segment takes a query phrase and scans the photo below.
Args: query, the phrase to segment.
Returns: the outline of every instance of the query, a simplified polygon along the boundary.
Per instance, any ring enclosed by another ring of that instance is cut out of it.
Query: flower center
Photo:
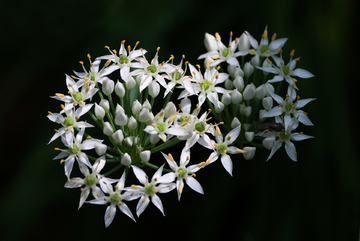
[[[211,84],[210,83],[208,80],[204,80],[201,84],[200,83],[201,87],[205,90],[203,91],[207,91],[209,88]]]
[[[91,72],[89,73],[90,77],[89,75],[91,81],[95,81],[95,73]]]
[[[188,172],[186,168],[179,168],[178,171],[178,177],[182,179],[182,178],[186,177],[187,173]]]
[[[195,124],[195,129],[200,132],[203,132],[205,129],[205,124],[203,122],[199,122]]]
[[[116,193],[110,197],[110,202],[114,204],[118,204],[120,201],[120,197],[118,193]]]
[[[83,101],[82,100],[82,94],[79,92],[78,92],[74,94],[73,97],[77,102]]]
[[[269,50],[268,46],[264,45],[262,45],[259,50],[260,50],[261,53],[263,53],[267,51],[268,50]]]
[[[172,78],[176,80],[176,81],[180,79],[182,76],[183,75],[179,72],[177,71],[173,71],[175,72],[172,72]]]
[[[166,128],[166,123],[164,122],[159,122],[158,124],[157,122],[157,127],[159,131],[160,132],[164,132]]]
[[[85,185],[90,186],[92,186],[96,184],[96,178],[92,176],[87,176],[85,179]]]
[[[223,57],[227,57],[229,53],[229,48],[224,48],[222,53]]]
[[[223,143],[219,143],[217,147],[217,151],[218,153],[222,153],[227,150],[227,146]]]
[[[128,64],[129,60],[126,56],[122,55],[121,55],[119,59],[119,63],[122,64]]]
[[[153,184],[149,184],[145,189],[145,192],[146,194],[151,196],[155,194],[155,186]]]
[[[74,146],[72,148],[68,148],[69,151],[74,154],[78,153],[79,149],[76,145],[72,145]]]
[[[69,116],[65,118],[64,123],[65,126],[72,126],[74,123],[73,119]]]
[[[290,112],[292,109],[293,103],[289,102],[286,102],[285,106],[285,110],[286,112]]]
[[[157,69],[155,65],[151,65],[147,67],[147,70],[152,73],[154,73],[158,70]]]
[[[288,66],[284,66],[283,65],[282,70],[285,76],[289,75],[289,67]]]
[[[289,135],[286,131],[285,133],[285,130],[281,130],[283,131],[280,133],[280,139],[284,141],[289,140],[291,137],[291,132]]]

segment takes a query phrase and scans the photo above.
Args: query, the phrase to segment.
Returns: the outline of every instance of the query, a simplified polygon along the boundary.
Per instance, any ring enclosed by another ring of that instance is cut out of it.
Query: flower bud
[[[248,51],[250,48],[250,42],[248,37],[244,32],[239,38],[238,50],[241,51]]]
[[[124,137],[122,130],[118,129],[120,130],[115,131],[112,135],[112,137],[117,143],[121,143],[123,141]]]
[[[224,105],[222,102],[218,102],[218,105],[214,105],[215,109],[215,112],[218,113],[222,112],[223,111],[225,106]]]
[[[270,110],[271,109],[273,105],[273,101],[272,97],[266,97],[262,99],[262,104],[263,106],[266,110]]]
[[[109,101],[105,99],[101,99],[100,103],[98,104],[104,109],[105,113],[108,113],[110,108],[110,106]]]
[[[148,89],[149,95],[154,98],[158,95],[160,91],[160,87],[158,83],[154,81],[153,81],[149,84]]]
[[[150,112],[149,115],[149,120],[145,122],[145,124],[150,125],[154,122],[154,116],[152,112]]]
[[[152,107],[149,101],[147,100],[149,99],[146,99],[143,104],[143,106],[142,104],[143,108],[145,108],[149,110],[151,110]]]
[[[245,107],[243,110],[243,114],[247,117],[249,117],[251,114],[252,110],[252,106],[247,106],[249,107]]]
[[[121,160],[121,164],[125,166],[126,166],[130,165],[132,161],[131,162],[131,158],[129,154],[127,153],[126,153],[122,156]]]
[[[260,66],[260,56],[258,55],[256,55],[252,57],[250,63],[254,66],[258,66],[256,67]]]
[[[256,148],[254,147],[244,147],[243,150],[244,151],[243,155],[246,160],[248,160],[252,159],[255,155]]]
[[[254,97],[255,93],[255,86],[252,82],[251,84],[249,84],[246,86],[244,91],[243,92],[243,96],[244,100],[250,100]]]
[[[115,112],[116,114],[120,111],[125,112],[123,108],[123,107],[118,104],[117,103]]]
[[[223,93],[223,94],[221,98],[221,102],[225,105],[229,105],[231,103],[232,99],[229,93],[227,92]]]
[[[156,144],[160,139],[160,137],[156,134],[151,134],[150,137],[150,141],[152,144]]]
[[[233,104],[237,104],[241,102],[242,100],[242,96],[240,92],[236,89],[234,89],[231,94],[231,100]]]
[[[105,154],[107,149],[107,145],[101,143],[97,143],[96,145],[95,143],[95,150],[98,155],[101,156]]]
[[[121,98],[123,98],[125,96],[125,92],[126,92],[124,87],[123,83],[122,83],[118,81],[117,82],[115,86],[115,91],[116,95],[120,97]]]
[[[263,68],[271,68],[271,64],[270,64],[265,60],[267,59],[265,59],[262,65]],[[269,72],[267,72],[263,70],[264,71],[262,71],[265,76],[266,76],[271,73]]]
[[[230,79],[226,79],[224,83],[225,89],[230,90],[234,89],[233,88],[233,83]]]
[[[244,70],[244,74],[247,78],[248,77],[252,75],[254,71],[254,67],[248,62],[246,64],[245,62]]]
[[[170,101],[171,102],[168,102],[164,109],[164,117],[167,118],[171,116],[176,113],[176,107],[174,103]]]
[[[242,70],[239,66],[229,65],[228,66],[227,71],[231,77],[233,79],[234,79],[238,76],[239,76],[243,77],[244,75],[243,71]]]
[[[127,124],[128,118],[126,114],[123,112],[125,111],[119,110],[116,115],[115,117],[115,121],[114,119],[116,125],[118,125],[123,126]]]
[[[139,121],[142,122],[147,122],[150,118],[150,113],[148,109],[146,108],[144,108],[140,111],[139,116]]]
[[[105,79],[102,83],[102,92],[106,95],[108,96],[111,95],[114,90],[114,81],[110,79]]]
[[[265,95],[265,90],[266,92],[264,85],[260,85],[260,86],[256,88],[254,98],[258,100],[262,99]]]
[[[95,114],[98,119],[101,120],[104,118],[105,114],[105,110],[100,106],[96,103],[95,104]]]
[[[245,132],[245,137],[248,142],[252,142],[252,141],[254,138],[255,133],[253,132]]]
[[[137,115],[140,111],[142,108],[142,106],[138,100],[136,99],[133,103],[132,107],[132,111],[133,115]]]
[[[238,76],[234,79],[233,84],[237,90],[238,89],[240,91],[242,91],[244,87],[244,81],[242,77],[240,76]]]
[[[133,138],[131,137],[126,137],[123,142],[127,145],[130,146],[134,145],[133,144]]]
[[[260,109],[259,112],[259,118],[260,120],[264,120],[266,118],[263,117],[265,113],[266,113],[268,112],[264,109]]]
[[[136,83],[135,79],[130,75],[129,75],[128,79],[125,83],[126,89],[129,90],[133,89],[135,87]]]
[[[137,123],[136,119],[132,116],[131,116],[128,123],[128,128],[131,130],[133,130],[137,128]]]
[[[143,163],[147,163],[150,159],[151,155],[151,152],[148,150],[144,150],[146,151],[142,151],[140,154],[140,159],[141,159]]]
[[[270,150],[272,147],[275,141],[275,137],[270,137],[263,139],[262,143],[266,149]]]
[[[231,128],[233,128],[233,129],[239,126],[241,126],[241,122],[237,119],[239,118],[234,117],[231,123]]]
[[[108,136],[111,136],[114,132],[114,131],[110,123],[109,122],[105,122],[104,124],[103,133]]]

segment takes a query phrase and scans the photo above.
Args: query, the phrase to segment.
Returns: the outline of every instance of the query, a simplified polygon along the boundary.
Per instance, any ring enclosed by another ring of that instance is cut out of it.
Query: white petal
[[[239,126],[237,127],[232,130],[226,135],[225,140],[227,140],[230,135],[230,140],[228,141],[228,145],[232,144],[237,138],[239,136],[241,128],[241,126]]]
[[[140,182],[140,183],[145,184],[146,182],[146,174],[143,170],[136,166],[132,166],[133,170],[134,173],[137,178]]]
[[[153,195],[151,199],[154,205],[161,211],[164,216],[165,216],[162,203],[160,198],[156,195]]]
[[[231,159],[229,155],[225,154],[223,155],[221,155],[221,161],[223,166],[230,175],[232,176],[233,164]]]
[[[202,187],[198,181],[193,177],[192,176],[188,176],[186,179],[186,181],[187,185],[195,191],[199,193],[204,194]]]
[[[110,225],[114,218],[116,213],[116,207],[112,205],[111,205],[107,207],[104,218],[105,220],[105,226],[108,227]]]
[[[296,149],[294,144],[292,142],[288,141],[286,142],[285,143],[285,149],[288,155],[293,161],[297,161]]]
[[[144,210],[145,210],[148,205],[150,201],[148,197],[145,198],[145,196],[141,196],[143,197],[140,197],[140,199],[137,205],[136,210],[137,216],[139,217]]]

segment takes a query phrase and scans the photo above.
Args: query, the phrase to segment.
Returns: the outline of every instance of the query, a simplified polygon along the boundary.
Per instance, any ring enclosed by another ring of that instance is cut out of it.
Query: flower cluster
[[[285,65],[282,49],[287,40],[286,38],[277,39],[275,34],[269,43],[267,27],[259,42],[246,31],[238,38],[234,39],[231,32],[228,46],[223,43],[219,34],[205,34],[205,46],[208,51],[198,57],[204,60],[204,71],[199,64],[193,65],[184,60],[185,56],[175,65],[173,55],[167,61],[159,61],[159,47],[151,61],[144,56],[148,51],[137,47],[138,43],[132,48],[122,41],[119,51],[113,50],[106,46],[110,54],[99,57],[92,61],[88,54],[89,68],[81,61],[83,72],[74,71],[74,75],[66,75],[67,94],[56,93],[52,98],[62,102],[60,113],[49,112],[47,118],[61,126],[55,132],[49,143],[60,138],[65,148],[54,148],[61,152],[53,159],[60,159],[64,166],[66,179],[65,188],[81,188],[79,208],[85,203],[107,205],[104,218],[106,228],[113,221],[117,208],[127,216],[135,221],[134,215],[126,203],[137,199],[136,214],[138,218],[151,201],[164,215],[164,208],[160,198],[162,194],[176,190],[179,201],[185,187],[184,183],[196,192],[203,194],[203,189],[195,174],[219,159],[227,172],[232,176],[234,155],[238,154],[247,160],[254,158],[256,149],[264,147],[270,151],[268,161],[284,143],[287,154],[293,161],[297,161],[297,153],[293,141],[303,140],[311,137],[300,132],[294,132],[300,123],[307,125],[313,125],[308,116],[302,109],[306,104],[315,99],[300,99],[298,93],[297,78],[309,78],[313,76],[310,72],[295,67],[301,58],[294,58],[294,50],[290,54],[290,61]],[[193,148],[203,148],[210,151],[208,156],[196,164],[190,159]],[[175,145],[180,146],[182,150],[179,163],[165,150]],[[101,131],[99,139],[90,136],[88,130],[97,126]],[[127,178],[132,172],[140,183],[126,185]],[[73,165],[77,162],[82,177],[73,177]],[[164,158],[161,162],[150,157],[158,151]],[[281,97],[283,82],[288,84],[285,97]],[[171,96],[180,88],[178,98],[172,101]],[[156,170],[151,179],[146,175],[151,169]],[[160,102],[156,100],[159,95],[163,98]]]

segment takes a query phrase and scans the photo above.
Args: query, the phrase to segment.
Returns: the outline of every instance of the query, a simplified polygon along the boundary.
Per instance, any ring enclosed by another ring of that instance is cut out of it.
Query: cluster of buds
[[[306,113],[300,109],[313,99],[300,100],[295,77],[308,78],[314,76],[309,72],[300,68],[294,69],[299,58],[292,59],[295,51],[291,51],[289,64],[285,65],[282,56],[282,47],[288,39],[276,39],[275,34],[269,44],[266,28],[259,44],[247,31],[233,41],[231,32],[228,46],[223,45],[219,34],[205,34],[205,45],[208,51],[198,58],[204,60],[204,72],[199,64],[193,65],[187,62],[183,63],[185,55],[176,66],[172,55],[167,61],[159,62],[159,47],[150,63],[145,56],[147,50],[137,49],[138,43],[132,48],[123,41],[118,52],[106,46],[110,54],[99,57],[92,61],[90,55],[88,69],[81,60],[83,72],[74,71],[74,75],[66,75],[67,94],[56,93],[52,98],[62,101],[60,113],[49,112],[48,119],[62,126],[55,133],[49,143],[60,137],[65,149],[56,148],[60,153],[53,159],[60,159],[67,177],[66,188],[81,188],[79,208],[85,203],[108,204],[105,214],[105,226],[110,225],[118,208],[126,215],[136,221],[126,202],[138,199],[136,213],[138,218],[151,201],[164,215],[164,209],[158,194],[171,192],[176,189],[179,201],[183,191],[185,183],[196,192],[203,193],[203,188],[195,177],[195,173],[220,159],[223,167],[231,176],[233,169],[232,155],[240,154],[246,160],[254,159],[256,148],[263,147],[270,150],[269,160],[284,142],[285,150],[292,160],[297,161],[297,153],[292,142],[309,138],[306,134],[293,132],[299,124],[312,125]],[[209,149],[209,156],[197,163],[190,163],[191,150],[195,149],[202,148]],[[176,162],[171,154],[164,151],[174,145],[181,146],[180,162]],[[87,130],[96,126],[101,129],[103,136],[98,139],[89,135]],[[125,185],[127,178],[132,172],[141,184]],[[283,81],[288,83],[286,98],[282,98],[279,94]],[[177,99],[180,103],[170,100],[176,87],[182,90]],[[76,162],[83,177],[73,177],[73,167]],[[152,160],[152,155],[160,151],[164,158],[161,162]],[[155,110],[158,103],[156,99],[160,94],[162,98],[161,110]],[[150,180],[146,173],[152,169],[156,170]],[[114,81],[110,76],[118,75],[121,80]],[[252,56],[249,62],[245,62],[245,56]],[[91,123],[85,120],[85,113]],[[192,108],[194,100],[198,103]],[[105,165],[108,172],[103,173]],[[200,111],[207,105],[206,111]],[[93,199],[89,200],[90,192]],[[274,106],[274,100],[279,104]]]

